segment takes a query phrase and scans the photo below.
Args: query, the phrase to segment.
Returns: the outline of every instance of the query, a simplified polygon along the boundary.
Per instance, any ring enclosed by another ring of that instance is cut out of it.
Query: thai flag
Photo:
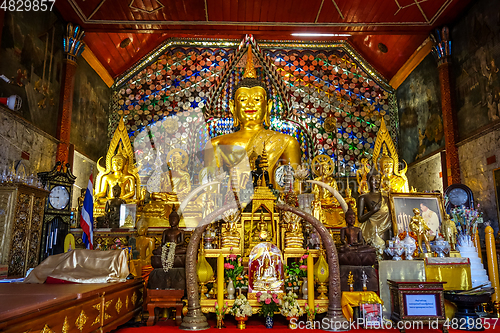
[[[87,249],[93,249],[93,178],[91,173],[89,179],[88,186],[85,195],[81,214],[80,221],[80,225],[83,230],[82,239]]]

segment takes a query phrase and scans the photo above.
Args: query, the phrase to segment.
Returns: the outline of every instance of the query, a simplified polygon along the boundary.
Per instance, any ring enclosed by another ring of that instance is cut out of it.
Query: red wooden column
[[[432,51],[437,60],[441,95],[442,113],[444,129],[446,157],[446,170],[447,180],[443,179],[445,188],[452,184],[461,183],[460,170],[457,143],[457,137],[456,114],[452,97],[450,80],[451,46],[451,41],[449,37],[449,31],[447,27],[443,27],[435,30],[431,37],[434,41],[434,45]]]
[[[63,46],[65,54],[65,58],[63,62],[63,72],[61,86],[59,109],[57,132],[57,138],[60,141],[57,148],[56,161],[60,161],[64,164],[68,162],[70,147],[70,141],[71,119],[73,100],[75,75],[77,66],[76,59],[83,51],[85,46],[83,41],[84,31],[78,26],[74,26],[70,23],[68,23],[65,35],[63,41]]]

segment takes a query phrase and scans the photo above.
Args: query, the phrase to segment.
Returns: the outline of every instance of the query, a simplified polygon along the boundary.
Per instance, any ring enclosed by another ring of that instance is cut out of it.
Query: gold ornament
[[[119,314],[122,307],[122,303],[123,304],[120,298],[119,297],[115,305],[115,308],[118,314]]]
[[[247,58],[244,75],[243,74],[243,78],[257,78],[257,76],[253,61],[252,49],[251,44],[249,44],[247,54]]]
[[[66,315],[65,318],[62,328],[62,333],[68,333],[70,328],[68,321],[68,317]]]
[[[50,329],[50,327],[46,324],[42,330],[41,329],[40,333],[55,333],[54,331]]]
[[[332,117],[327,117],[324,122],[323,127],[326,132],[330,133],[335,131],[337,127],[337,122],[336,118]]]
[[[131,298],[132,304],[133,305],[135,305],[137,299],[137,295],[135,291],[134,291]]]
[[[81,310],[81,311],[75,322],[76,327],[81,331],[83,331],[84,326],[88,318],[85,314],[84,310]]]
[[[312,169],[315,175],[318,176],[329,176],[334,173],[334,169],[335,169],[333,160],[327,155],[319,155],[315,157],[314,158],[312,162]]]

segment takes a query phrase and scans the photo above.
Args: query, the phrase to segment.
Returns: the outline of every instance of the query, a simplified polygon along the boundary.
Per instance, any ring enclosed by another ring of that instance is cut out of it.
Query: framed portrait
[[[135,227],[136,215],[137,205],[135,204],[122,204],[120,207],[120,217],[119,224],[120,228],[133,228]]]
[[[432,239],[436,236],[436,231],[439,229],[444,218],[444,209],[442,195],[439,193],[391,193],[389,196],[389,200],[392,218],[394,235],[396,235],[409,229],[409,225],[413,216],[414,216],[413,209],[418,208],[427,225],[430,229],[430,238]]]
[[[500,220],[500,168],[493,170],[493,176],[495,192],[496,201],[497,211],[497,215],[499,222]]]
[[[360,304],[360,308],[363,321],[364,328],[381,328],[383,319],[382,312],[382,304]]]

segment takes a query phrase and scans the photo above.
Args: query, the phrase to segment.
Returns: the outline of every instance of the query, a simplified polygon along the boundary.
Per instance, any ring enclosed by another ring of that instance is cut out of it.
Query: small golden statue
[[[313,180],[320,181],[326,183],[335,189],[337,189],[337,183],[333,176],[335,169],[333,160],[329,156],[325,155],[319,155],[314,158],[312,163],[312,167],[313,171],[317,177]],[[315,195],[315,200],[320,200],[323,207],[331,205],[338,205],[338,203],[331,192],[324,189],[317,185],[313,185],[313,192]]]
[[[456,238],[457,230],[455,222],[451,220],[449,214],[445,214],[445,218],[442,223],[441,226],[441,231],[443,235],[445,240],[450,244],[451,250],[451,251],[455,251],[456,249]]]
[[[354,283],[354,277],[353,279],[352,271],[349,271],[349,273],[348,277],[347,282],[349,286],[349,291],[352,292],[354,291],[353,285]]]
[[[153,254],[155,247],[155,242],[154,238],[147,237],[148,229],[148,225],[143,218],[140,218],[137,224],[136,248],[139,253],[137,260],[132,260],[130,265],[132,271],[135,276],[142,276],[142,268],[151,265],[151,258]]]
[[[358,185],[358,191],[359,195],[361,195],[369,192],[368,183],[367,178],[370,171],[368,164],[368,158],[364,157],[360,160],[361,167],[357,170],[356,175],[356,177]]]
[[[286,226],[285,239],[285,248],[303,248],[304,236],[301,225],[300,221],[300,217],[290,212],[283,212],[283,218]]]
[[[408,181],[406,176],[407,164],[403,170],[399,170],[399,157],[396,149],[388,131],[383,117],[382,117],[380,126],[375,143],[373,155],[372,159],[375,169],[379,170],[382,175],[381,184],[381,190],[387,193],[389,192],[408,193],[409,191]],[[379,161],[379,155],[382,150],[382,155]]]
[[[418,244],[418,248],[421,254],[424,254],[422,246],[422,240],[425,244],[427,255],[432,253],[427,233],[430,229],[423,218],[420,214],[420,210],[418,208],[414,208],[413,211],[414,215],[411,220],[410,225],[410,230],[417,235]]]
[[[268,225],[266,221],[264,219],[264,215],[265,214],[261,213],[259,223],[258,221],[257,227],[254,234],[254,242],[258,243],[259,242],[265,242],[270,238],[269,235]]]
[[[235,210],[224,213],[223,218],[225,222],[225,231],[222,232],[222,248],[239,248],[241,235],[237,229],[237,224],[241,216],[241,215],[239,210]]]

